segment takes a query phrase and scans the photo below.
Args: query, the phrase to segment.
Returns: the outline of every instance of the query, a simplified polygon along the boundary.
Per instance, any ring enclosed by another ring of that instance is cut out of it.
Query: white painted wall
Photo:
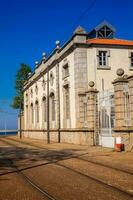
[[[127,74],[129,75],[133,73],[133,71],[129,70],[130,66],[130,61],[129,54],[130,50],[129,49],[115,48],[100,48],[92,47],[87,49],[87,52],[88,78],[89,81],[94,81],[96,84],[97,89],[100,91],[102,90],[102,79],[104,79],[104,90],[109,89],[113,87],[112,85],[112,81],[117,77],[116,74],[116,70],[119,68],[123,68],[125,72],[125,74]],[[112,69],[108,70],[97,69],[97,50],[109,50],[110,52],[110,57],[108,57],[108,61],[109,65],[111,68]]]

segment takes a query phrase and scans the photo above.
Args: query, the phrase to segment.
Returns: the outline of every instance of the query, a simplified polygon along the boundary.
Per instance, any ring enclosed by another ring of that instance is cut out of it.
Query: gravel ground
[[[14,170],[11,166],[4,162],[3,158],[6,156],[6,158],[12,160],[14,164],[18,166],[21,169],[25,169],[23,172],[42,188],[46,189],[46,191],[58,199],[63,200],[102,200],[106,199],[111,200],[128,200],[133,199],[133,197],[128,196],[116,189],[110,187],[109,185],[113,185],[114,187],[119,188],[132,194],[133,194],[133,175],[120,171],[108,168],[108,167],[97,165],[96,164],[81,160],[82,159],[99,163],[109,166],[114,167],[128,171],[133,174],[133,157],[131,152],[115,152],[110,149],[98,147],[92,147],[76,145],[64,144],[53,144],[47,145],[44,141],[27,139],[25,138],[21,140],[15,137],[11,137],[4,139],[1,137],[3,140],[8,141],[10,145],[0,140],[0,174]],[[0,181],[1,185],[0,190],[0,200],[13,199],[27,199],[43,199],[42,195],[35,190],[15,173],[9,174],[0,176]],[[101,181],[109,184],[105,185],[90,178],[91,177]],[[35,145],[41,147],[40,149],[30,145]],[[22,143],[24,142],[29,143],[29,145]],[[76,156],[78,158],[72,158]],[[4,187],[6,183],[7,187]]]
[[[18,174],[14,173],[15,174],[10,174],[0,177],[0,200],[47,200],[47,198],[44,198],[39,192],[32,188],[32,186],[30,185],[19,176]]]

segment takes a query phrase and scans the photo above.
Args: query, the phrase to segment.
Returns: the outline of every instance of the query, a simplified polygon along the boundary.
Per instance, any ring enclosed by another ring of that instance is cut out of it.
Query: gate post
[[[129,143],[130,134],[128,128],[129,130],[129,126],[127,123],[127,116],[126,116],[128,112],[127,107],[129,103],[128,101],[128,103],[125,101],[127,96],[128,90],[128,84],[127,75],[123,76],[124,74],[124,70],[120,68],[117,71],[118,78],[114,80],[113,85],[114,85],[114,89],[115,107],[115,125],[114,129],[115,137],[121,137],[121,147],[118,148],[120,150],[125,150],[125,151],[129,150],[130,146]],[[117,150],[117,145],[116,144],[116,148]]]
[[[98,90],[94,88],[93,88],[95,84],[93,83],[95,82],[91,81],[89,83],[90,89],[86,92],[87,98],[88,99],[87,102],[87,114],[88,124],[88,128],[93,130],[93,145],[98,145],[98,109],[97,98]]]
[[[124,125],[125,112],[125,108],[124,107],[125,105],[124,98],[125,100],[124,95],[125,87],[126,87],[128,82],[127,78],[126,78],[122,75],[124,75],[124,70],[121,68],[119,68],[116,73],[117,73],[118,77],[113,81],[114,89],[114,95],[115,111],[115,129],[121,130],[121,129]]]

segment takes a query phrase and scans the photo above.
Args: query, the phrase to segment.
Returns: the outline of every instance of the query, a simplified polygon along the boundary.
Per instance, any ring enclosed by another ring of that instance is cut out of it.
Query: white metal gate
[[[112,134],[113,134],[113,130],[112,130],[114,126],[115,120],[114,103],[114,93],[113,89],[109,90],[106,90],[99,93],[98,103],[99,121],[99,145],[104,146],[102,147],[107,147],[114,148],[115,143],[115,139]]]

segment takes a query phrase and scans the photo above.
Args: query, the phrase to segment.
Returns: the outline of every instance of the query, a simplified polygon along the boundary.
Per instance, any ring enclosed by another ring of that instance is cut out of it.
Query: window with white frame
[[[98,65],[101,66],[107,66],[107,51],[100,50],[98,53]]]

